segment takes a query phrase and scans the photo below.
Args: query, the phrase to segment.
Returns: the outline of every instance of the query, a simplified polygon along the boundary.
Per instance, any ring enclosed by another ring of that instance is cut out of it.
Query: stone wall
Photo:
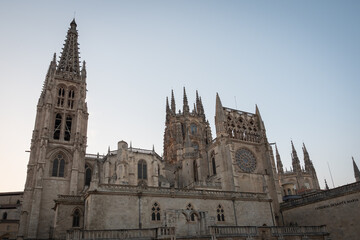
[[[359,239],[360,233],[359,223],[360,221],[360,216],[359,212],[360,208],[360,183],[354,183],[319,193],[306,196],[303,198],[282,204],[281,209],[285,225],[296,224],[304,226],[313,225],[326,225],[332,239],[340,239],[355,240]]]
[[[178,190],[154,188],[127,187],[102,185],[97,191],[89,192],[85,200],[85,230],[92,230],[135,229],[146,229],[162,227],[175,227],[177,236],[191,236],[208,234],[208,226],[234,226],[238,225],[257,226],[273,226],[272,202],[263,194],[241,193],[230,192],[189,190]],[[160,220],[152,220],[153,207],[155,203],[160,207]],[[224,212],[224,221],[218,221],[217,211],[220,204]],[[111,192],[108,188],[112,187]]]
[[[0,193],[0,239],[6,238],[11,239],[16,239],[19,226],[19,222],[21,210],[21,203],[23,195],[23,192],[10,192],[6,193]]]

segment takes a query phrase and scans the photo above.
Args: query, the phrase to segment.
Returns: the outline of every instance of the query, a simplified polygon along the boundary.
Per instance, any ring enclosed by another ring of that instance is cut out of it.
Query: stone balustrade
[[[211,236],[216,236],[212,239],[216,239],[216,237],[227,237],[233,236],[246,237],[250,238],[253,237],[259,237],[259,232],[270,232],[272,236],[276,237],[289,236],[328,236],[329,234],[326,229],[326,226],[313,226],[291,227],[269,227],[263,226],[265,227],[247,226],[211,226],[209,228]]]
[[[83,230],[79,229],[67,231],[66,240],[85,240],[108,239],[175,239],[175,228],[171,227],[159,227],[161,228],[143,229],[130,229],[108,230]]]
[[[211,235],[220,236],[245,236],[247,237],[252,236],[256,236],[258,235],[258,231],[257,227],[251,226],[211,226],[210,229],[210,233]]]

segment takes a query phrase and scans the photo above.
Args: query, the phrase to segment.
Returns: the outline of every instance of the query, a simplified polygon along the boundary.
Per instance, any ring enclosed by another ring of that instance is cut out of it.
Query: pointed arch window
[[[220,221],[225,221],[224,212],[224,211],[223,207],[219,204],[217,208],[217,220]]]
[[[68,104],[67,106],[69,109],[73,109],[74,107],[75,91],[74,89],[70,89],[68,93],[68,102],[67,100]]]
[[[67,116],[66,118],[65,131],[64,140],[66,141],[70,141],[71,135],[72,118],[71,116]]]
[[[213,175],[216,175],[216,167],[215,154],[213,150],[211,153],[211,161],[213,173]]]
[[[89,186],[91,181],[92,171],[88,164],[85,164],[85,186]]]
[[[198,181],[198,177],[197,164],[196,160],[194,160],[193,163],[194,179],[194,182],[197,182]]]
[[[145,160],[140,160],[138,163],[138,179],[142,180],[146,180],[147,178],[147,164]]]
[[[57,105],[58,107],[62,107],[64,106],[65,96],[65,89],[63,87],[59,87],[58,94]]]
[[[192,204],[190,203],[189,203],[186,208],[186,209],[192,211],[189,213],[191,213],[190,217],[190,221],[193,221],[191,222],[195,221],[195,213],[193,212],[194,210],[194,208]]]
[[[190,125],[190,130],[192,135],[196,135],[197,133],[197,125],[193,123]]]
[[[73,220],[72,227],[80,227],[80,213],[79,209],[76,209],[73,213]]]
[[[65,162],[64,158],[62,154],[58,154],[55,158],[53,162],[52,175],[54,177],[64,177],[65,163]]]
[[[152,211],[151,217],[152,221],[160,221],[160,215],[161,217],[160,210],[160,205],[156,202],[155,202],[152,207],[151,211]]]
[[[55,121],[54,128],[53,138],[56,140],[59,140],[60,139],[60,135],[61,127],[62,118],[61,114],[57,113],[55,117]]]
[[[4,220],[8,219],[7,218],[7,214],[8,216],[7,212],[4,212],[2,218]]]

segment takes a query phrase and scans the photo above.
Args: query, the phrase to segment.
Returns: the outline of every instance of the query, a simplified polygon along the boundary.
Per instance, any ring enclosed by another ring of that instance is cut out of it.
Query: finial
[[[108,154],[110,154],[110,146],[108,146]]]
[[[183,89],[183,113],[185,114],[189,113],[189,109],[187,97],[185,87]]]
[[[174,114],[176,114],[176,108],[174,94],[173,90],[171,90],[171,109]]]
[[[154,144],[153,143],[152,150],[154,153],[155,151]]]
[[[77,26],[76,21],[75,23],[75,18],[73,18],[72,22],[70,24],[71,28],[76,28]]]
[[[132,141],[130,141],[130,149],[132,149]]]

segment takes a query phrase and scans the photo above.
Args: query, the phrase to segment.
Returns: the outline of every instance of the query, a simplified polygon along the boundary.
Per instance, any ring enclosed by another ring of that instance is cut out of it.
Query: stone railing
[[[265,200],[269,200],[266,193],[256,193],[242,192],[220,191],[216,190],[188,189],[167,188],[149,187],[134,186],[113,184],[99,184],[97,191],[104,191],[132,193],[132,194],[136,193],[157,195],[180,196],[192,196],[200,198],[209,197],[213,197],[229,199],[250,199]]]
[[[186,188],[191,189],[196,188],[194,189],[199,188],[208,188],[221,189],[221,183],[219,182],[211,182],[203,181],[199,181],[197,182],[193,182],[186,187]]]
[[[258,234],[258,228],[254,226],[211,226],[209,227],[210,233],[211,235],[220,236],[244,236],[248,237],[253,236],[257,236]]]
[[[308,204],[334,197],[340,196],[354,192],[359,191],[360,191],[360,182],[356,182],[351,184],[346,185],[336,188],[319,192],[306,195],[299,199],[297,199],[282,203],[280,205],[282,209],[291,208],[296,206]]]
[[[175,228],[167,227],[159,227],[161,228],[143,229],[130,229],[108,230],[79,230],[81,229],[67,231],[66,240],[81,240],[112,239],[169,239],[175,239]]]
[[[259,236],[259,233],[263,232],[267,232],[275,237],[288,236],[328,236],[329,234],[326,229],[326,226],[313,226],[291,227],[269,227],[263,226],[265,227],[247,226],[210,226],[209,229],[211,235],[214,236],[212,239],[216,239],[216,237],[228,237],[232,236],[245,237],[255,237]]]
[[[104,155],[96,154],[92,154],[86,153],[85,156],[85,158],[96,159],[103,159],[104,157]]]
[[[286,236],[295,235],[300,236],[307,235],[328,235],[328,233],[325,225],[321,225],[323,226],[311,226],[287,227],[271,227],[271,232],[272,236]]]

